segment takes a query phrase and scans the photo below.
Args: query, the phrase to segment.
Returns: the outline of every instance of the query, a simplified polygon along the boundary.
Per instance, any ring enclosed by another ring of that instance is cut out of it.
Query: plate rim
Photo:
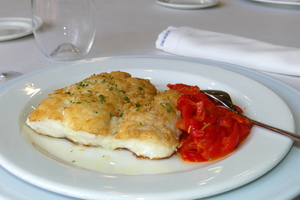
[[[15,22],[24,24],[24,26],[17,26],[20,27],[25,27],[27,28],[26,31],[15,34],[6,35],[2,36],[0,36],[0,41],[6,41],[15,39],[23,37],[29,35],[33,33],[32,26],[32,22],[31,18],[13,17],[9,17],[5,18],[0,18],[0,30],[1,28],[1,23],[11,23]],[[26,25],[28,26],[25,26]]]
[[[156,3],[163,6],[170,8],[179,9],[201,9],[214,6],[218,4],[221,1],[219,0],[204,0],[208,3],[190,4],[184,4],[172,3],[162,0],[156,0]]]
[[[51,66],[49,69],[44,69],[46,70],[50,70],[54,68],[57,68],[61,65],[57,65],[52,68]],[[112,57],[113,59],[115,58],[119,59],[117,58],[125,58],[123,57]],[[71,64],[67,63],[69,64],[61,64],[64,65],[73,65]],[[186,62],[193,63],[195,62],[189,61]],[[43,70],[39,70],[39,72],[45,71]],[[227,71],[231,71],[232,72],[231,70],[226,69]],[[31,75],[33,74],[29,73],[28,76],[31,74]],[[1,91],[1,86],[0,88],[0,93]],[[156,58],[158,57],[154,57],[154,59]],[[182,60],[178,60],[176,61],[180,61]],[[205,63],[205,65],[209,65],[207,64]],[[200,64],[199,63],[196,63],[196,64]],[[78,63],[73,63],[76,64]],[[202,64],[204,63],[200,63],[201,64]],[[22,78],[17,78],[20,79]],[[252,77],[251,79],[253,80]],[[131,56],[130,58],[132,58]],[[220,68],[219,66],[218,68]],[[222,67],[221,69],[223,69]],[[258,82],[257,80],[256,82]]]
[[[293,1],[289,1],[273,0],[252,0],[252,1],[264,3],[268,3],[280,5],[289,5],[300,6],[300,1],[297,2]]]

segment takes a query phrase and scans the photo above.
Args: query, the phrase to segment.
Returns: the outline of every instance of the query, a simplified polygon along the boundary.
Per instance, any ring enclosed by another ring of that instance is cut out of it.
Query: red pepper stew
[[[181,146],[178,151],[184,161],[197,162],[204,162],[214,160],[225,156],[235,150],[241,142],[245,140],[249,134],[252,126],[251,122],[247,119],[235,113],[221,105],[220,103],[209,98],[208,96],[201,92],[199,87],[182,84],[168,84],[168,87],[172,90],[179,90],[182,94],[177,103],[177,108],[181,111],[182,119],[178,121],[176,125],[183,133],[180,140],[181,142]],[[243,111],[238,107],[236,106],[239,111]]]

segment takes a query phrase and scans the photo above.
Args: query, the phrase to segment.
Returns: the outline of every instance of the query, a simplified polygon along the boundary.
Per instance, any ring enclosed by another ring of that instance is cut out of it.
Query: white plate
[[[266,3],[278,4],[285,5],[295,5],[299,6],[300,4],[300,0],[251,0],[254,1]]]
[[[156,0],[156,4],[157,3],[160,5],[171,8],[180,9],[200,9],[210,7],[217,5],[220,1],[221,0]]]
[[[30,18],[0,18],[0,41],[10,40],[22,37],[27,35],[32,34],[32,22]]]
[[[127,171],[118,171],[107,173],[99,173],[70,166],[71,162],[67,165],[48,158],[29,145],[21,136],[20,130],[24,128],[24,120],[28,115],[32,106],[37,106],[38,102],[45,97],[50,90],[62,87],[80,80],[92,74],[104,71],[121,70],[129,72],[133,75],[144,78],[148,78],[162,90],[167,83],[182,82],[188,84],[198,84],[203,90],[208,88],[225,90],[231,93],[235,103],[246,109],[246,114],[251,117],[289,131],[294,131],[293,117],[289,109],[282,99],[265,86],[245,76],[210,65],[165,59],[153,58],[101,58],[68,65],[59,66],[28,75],[26,75],[2,92],[0,96],[0,124],[2,135],[0,142],[0,164],[9,171],[24,180],[53,192],[86,199],[96,199],[100,196],[104,199],[140,198],[149,199],[192,199],[209,196],[231,190],[254,180],[266,173],[279,163],[289,150],[292,144],[291,140],[282,136],[269,131],[254,127],[251,134],[244,144],[235,152],[225,159],[209,164],[190,164],[186,163],[179,169],[170,168],[168,172],[159,173],[155,171],[146,173],[150,175],[126,175]],[[164,163],[168,166],[168,160]]]

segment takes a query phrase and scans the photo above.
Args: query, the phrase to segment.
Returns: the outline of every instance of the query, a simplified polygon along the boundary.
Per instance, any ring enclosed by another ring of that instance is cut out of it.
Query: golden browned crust
[[[119,71],[115,71],[110,73],[103,73],[92,76],[68,87],[56,90],[45,99],[41,103],[28,117],[27,124],[39,133],[56,137],[63,135],[71,141],[87,145],[98,145],[109,149],[124,148],[131,150],[139,156],[154,158],[159,158],[162,156],[147,156],[147,153],[139,153],[140,150],[144,144],[149,148],[167,148],[171,152],[166,153],[165,157],[169,157],[179,144],[179,138],[180,132],[175,126],[176,121],[180,118],[180,113],[176,108],[176,102],[180,95],[179,91],[169,90],[158,94],[155,86],[151,84],[149,80],[131,77],[129,73]],[[47,123],[47,121],[57,124],[60,129],[49,131],[41,123]],[[91,135],[86,138],[82,139],[80,135],[82,132]],[[135,150],[134,145],[140,146]],[[61,130],[61,133],[56,133],[57,130]]]
[[[178,91],[173,90],[169,90],[162,93],[157,94],[152,100],[146,101],[138,109],[134,106],[131,107],[129,112],[124,116],[124,120],[120,124],[118,133],[115,136],[115,138],[124,140],[133,138],[138,140],[147,141],[151,141],[159,145],[166,145],[170,147],[179,144],[179,139],[175,133],[174,135],[175,130],[174,125],[177,122],[178,118],[176,117],[179,113],[176,108],[176,100],[179,98],[180,94]]]

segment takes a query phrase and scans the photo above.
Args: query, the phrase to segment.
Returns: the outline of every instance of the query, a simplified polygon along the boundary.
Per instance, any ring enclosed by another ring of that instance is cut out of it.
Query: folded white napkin
[[[241,37],[233,35],[199,30],[187,27],[169,27],[161,33],[160,33],[156,42],[156,48],[157,48],[166,52],[182,56],[201,58],[220,61],[229,63],[257,70],[276,73],[296,76],[300,76],[300,49],[275,45],[256,40]]]

